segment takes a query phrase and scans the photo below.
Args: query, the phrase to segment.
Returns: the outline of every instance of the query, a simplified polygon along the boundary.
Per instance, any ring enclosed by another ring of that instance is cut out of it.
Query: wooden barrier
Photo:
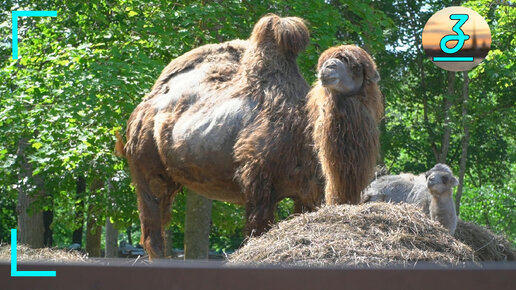
[[[419,265],[413,269],[390,268],[374,269],[330,268],[295,268],[265,267],[228,267],[219,262],[200,262],[160,261],[146,265],[142,264],[130,265],[128,261],[113,260],[90,264],[18,264],[18,270],[56,270],[56,277],[10,277],[10,263],[0,263],[0,289],[139,289],[143,290],[166,289],[243,289],[247,290],[260,289],[270,290],[277,289],[357,289],[410,289],[425,290],[466,289],[470,290],[483,289],[492,289],[496,290],[515,289],[516,277],[516,263],[502,263],[484,264],[482,268],[475,266],[463,268],[441,268],[430,265]]]

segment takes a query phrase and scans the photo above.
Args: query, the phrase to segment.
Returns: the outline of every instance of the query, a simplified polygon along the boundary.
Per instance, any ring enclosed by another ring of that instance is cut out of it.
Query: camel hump
[[[248,47],[248,41],[237,39],[218,44],[209,44],[198,47],[172,60],[163,70],[149,93],[147,94],[146,99],[149,99],[161,93],[164,86],[174,77],[182,73],[193,69],[198,65],[206,62],[229,63],[239,63],[241,56]]]
[[[284,17],[282,18],[274,14],[268,14],[259,20],[254,27],[251,37],[251,41],[258,44],[272,41],[279,46],[280,49],[284,52],[290,52],[296,55],[305,49],[309,42],[309,31],[305,24],[303,19],[296,17]]]

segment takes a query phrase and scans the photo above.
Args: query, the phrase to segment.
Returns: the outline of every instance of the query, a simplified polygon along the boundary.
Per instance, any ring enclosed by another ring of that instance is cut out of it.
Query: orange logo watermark
[[[443,69],[451,71],[466,71],[471,69],[481,63],[488,54],[491,44],[491,35],[489,27],[486,21],[476,12],[469,8],[455,6],[443,9],[434,14],[425,25],[422,36],[422,43],[425,52],[435,65]]]

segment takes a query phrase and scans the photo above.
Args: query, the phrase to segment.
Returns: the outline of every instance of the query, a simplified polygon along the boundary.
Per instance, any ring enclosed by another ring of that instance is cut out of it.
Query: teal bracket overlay
[[[55,277],[56,275],[56,271],[18,271],[17,268],[17,230],[15,229],[11,229],[11,276],[14,277]]]
[[[44,16],[49,17],[56,17],[57,15],[57,11],[12,11],[12,58],[14,59],[18,59],[18,17],[40,17]]]
[[[470,62],[474,61],[474,58],[472,57],[433,57],[433,61],[436,62]]]

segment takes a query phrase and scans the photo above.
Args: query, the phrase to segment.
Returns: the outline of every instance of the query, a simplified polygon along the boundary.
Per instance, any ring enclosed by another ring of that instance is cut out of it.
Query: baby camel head
[[[437,164],[425,174],[427,182],[428,189],[432,195],[438,197],[443,195],[450,194],[451,196],[452,188],[458,185],[458,180],[453,176],[453,172],[451,170],[447,165],[439,163]]]
[[[357,94],[368,82],[376,83],[381,79],[376,69],[376,65],[367,52],[357,46],[351,45],[343,45],[328,49],[320,56],[317,67],[318,71],[318,77],[321,85],[332,92],[341,96],[347,96]]]

